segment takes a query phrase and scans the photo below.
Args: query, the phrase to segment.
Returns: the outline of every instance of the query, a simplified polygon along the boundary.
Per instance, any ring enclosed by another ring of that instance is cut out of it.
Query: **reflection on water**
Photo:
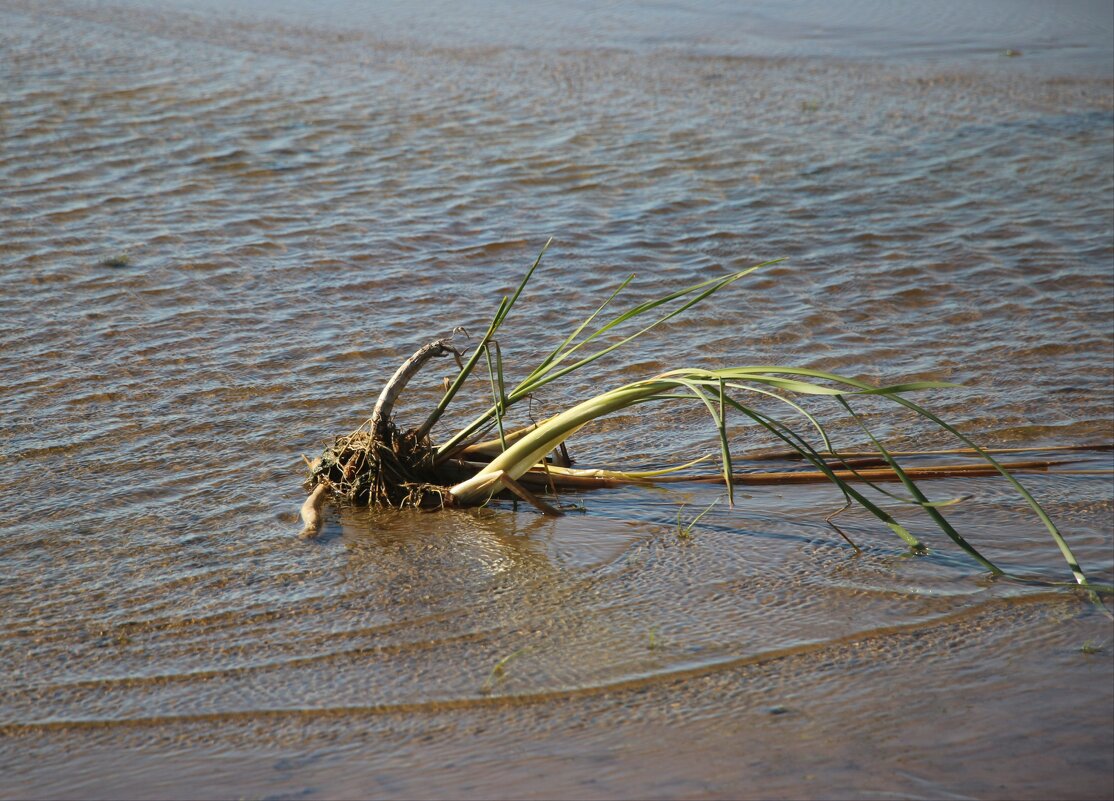
[[[691,543],[676,538],[676,522],[721,494],[713,485],[619,489],[573,498],[584,510],[553,520],[507,505],[433,515],[333,508],[318,542],[295,540],[302,452],[363,420],[384,378],[421,342],[460,325],[479,329],[549,235],[558,239],[502,346],[516,366],[544,352],[632,270],[631,304],[673,286],[773,257],[789,256],[646,342],[627,364],[615,359],[534,400],[539,417],[589,392],[683,364],[798,363],[870,378],[945,379],[974,386],[924,400],[985,442],[1004,445],[1110,443],[1112,431],[1112,94],[1105,50],[1093,41],[1107,17],[1082,3],[1061,23],[1027,5],[1012,29],[1021,58],[999,58],[989,22],[952,48],[954,19],[885,48],[879,35],[896,24],[881,7],[860,35],[818,16],[819,61],[794,20],[757,3],[744,27],[731,9],[638,13],[622,4],[559,16],[543,46],[514,9],[502,9],[508,26],[483,26],[465,7],[418,28],[409,11],[328,3],[314,20],[297,1],[238,12],[154,0],[134,5],[0,2],[0,449],[0,609],[0,754],[10,796],[175,795],[202,782],[216,794],[383,795],[691,796],[804,794],[941,796],[1110,795],[1110,621],[1075,598],[990,578],[915,517],[932,555],[910,559],[890,534],[854,512],[839,518],[859,554],[823,523],[843,499],[829,487],[754,488],[703,518]],[[962,532],[1010,570],[1051,580],[1068,577],[1055,546],[1002,481],[936,481],[933,497],[972,496],[949,516]],[[686,413],[606,421],[573,442],[581,463],[662,466],[713,447],[706,419]],[[1114,506],[1109,475],[1026,475],[1095,578],[1114,577]],[[907,447],[946,443],[908,418],[863,406],[876,431]],[[439,374],[407,398],[413,415],[437,393]],[[740,425],[738,453],[776,444]],[[1109,453],[1094,452],[1077,466],[1109,469]],[[839,60],[856,41],[870,60]],[[857,431],[834,429],[847,445],[861,445]]]

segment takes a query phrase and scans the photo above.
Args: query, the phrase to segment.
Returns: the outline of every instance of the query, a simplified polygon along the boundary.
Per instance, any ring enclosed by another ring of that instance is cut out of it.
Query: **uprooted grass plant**
[[[547,490],[600,487],[635,482],[698,480],[682,471],[696,462],[665,470],[639,472],[572,468],[564,443],[583,427],[604,416],[649,404],[697,404],[706,410],[719,437],[719,475],[732,505],[736,484],[830,481],[840,489],[848,505],[856,503],[888,527],[916,553],[926,549],[907,527],[879,505],[879,496],[925,512],[946,536],[993,575],[1004,572],[963,537],[944,516],[943,509],[957,501],[931,501],[915,480],[943,476],[1000,474],[1017,491],[1051,535],[1079,585],[1091,586],[1056,524],[1010,470],[1040,467],[1048,462],[999,462],[992,454],[909,396],[921,390],[949,388],[955,384],[927,380],[876,387],[857,379],[813,369],[777,365],[675,369],[595,395],[548,419],[508,432],[505,423],[509,410],[546,386],[610,354],[773,261],[692,285],[609,316],[612,304],[634,277],[628,277],[523,378],[510,386],[496,336],[543,259],[548,242],[513,293],[502,299],[488,328],[466,356],[449,337],[425,344],[399,367],[383,389],[369,419],[354,431],[340,437],[309,465],[307,487],[313,491],[303,508],[306,537],[318,533],[321,505],[327,494],[360,505],[427,508],[482,505],[498,494],[511,493],[551,515],[561,511],[541,497]],[[957,438],[965,447],[946,452],[976,457],[978,462],[944,466],[908,467],[874,433],[854,404],[867,398],[887,401],[909,410]],[[775,473],[735,472],[727,425],[729,414],[756,425],[787,449],[783,455],[807,462],[814,470]],[[455,358],[460,371],[420,426],[399,431],[392,418],[393,407],[409,381],[431,360],[442,355]],[[488,409],[438,443],[430,434],[476,369],[483,392],[492,398]],[[824,423],[801,399],[828,398],[840,414],[862,432],[874,450],[855,453],[837,450]],[[906,494],[894,493],[878,485],[883,481],[900,482]],[[634,330],[622,337],[618,329],[628,323]],[[769,410],[781,408],[795,423]]]

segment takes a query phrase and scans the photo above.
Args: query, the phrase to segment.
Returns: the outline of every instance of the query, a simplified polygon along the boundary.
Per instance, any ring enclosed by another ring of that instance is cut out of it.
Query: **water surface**
[[[479,331],[550,235],[557,239],[501,343],[519,369],[547,350],[632,271],[628,303],[766,259],[787,257],[617,358],[536,397],[530,412],[545,416],[595,391],[680,365],[795,363],[877,380],[944,379],[969,386],[923,399],[981,442],[1000,446],[1109,445],[1114,414],[1114,135],[1109,8],[1103,4],[937,6],[900,18],[889,4],[607,5],[437,4],[418,12],[377,4],[242,4],[234,14],[206,1],[90,4],[0,1],[0,509],[6,528],[0,543],[0,793],[6,797],[677,796],[1108,797],[1111,792],[1111,621],[1073,594],[992,579],[914,514],[909,524],[934,547],[913,559],[890,533],[859,513],[840,518],[858,553],[823,522],[842,498],[828,487],[748,488],[733,511],[720,502],[684,542],[675,525],[723,494],[710,484],[618,489],[563,499],[583,510],[554,520],[504,502],[481,511],[402,515],[334,507],[317,542],[296,540],[303,454],[361,423],[386,377],[417,346],[460,325]],[[971,496],[949,516],[962,532],[1008,569],[1050,582],[1071,578],[1048,534],[1003,481],[934,481],[933,497]],[[709,421],[696,410],[621,417],[584,431],[571,445],[582,465],[665,466],[715,448]],[[1114,579],[1110,473],[1025,475],[1096,580]],[[898,447],[938,447],[951,442],[906,416],[869,409],[872,425]],[[777,444],[740,423],[732,434],[739,456]],[[436,396],[447,362],[410,395],[411,418]],[[1071,468],[1109,470],[1109,452],[1089,451]],[[861,432],[836,426],[845,446],[863,446]]]

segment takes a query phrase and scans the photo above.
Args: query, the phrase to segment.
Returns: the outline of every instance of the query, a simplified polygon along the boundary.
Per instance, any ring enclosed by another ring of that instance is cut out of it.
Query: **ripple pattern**
[[[826,486],[745,492],[737,509],[715,508],[690,544],[676,538],[677,514],[706,507],[718,493],[707,485],[601,492],[578,499],[586,511],[552,522],[506,504],[472,513],[415,515],[334,509],[320,542],[295,541],[302,453],[364,420],[383,381],[416,346],[457,326],[479,330],[549,236],[557,237],[530,298],[508,325],[502,347],[516,369],[546,351],[632,271],[627,303],[769,258],[788,257],[648,340],[629,360],[612,359],[534,400],[540,416],[596,390],[682,365],[793,363],[879,380],[948,379],[970,389],[924,396],[943,416],[991,445],[1109,443],[1114,435],[1114,160],[1110,76],[1049,74],[999,63],[948,68],[919,58],[854,59],[737,54],[708,39],[636,44],[614,25],[579,46],[520,46],[491,37],[421,39],[363,21],[347,26],[248,5],[235,14],[157,3],[0,2],[0,565],[0,731],[34,737],[58,727],[137,727],[284,716],[549,705],[737,671],[744,662],[829,647],[853,662],[854,641],[899,626],[968,619],[1030,590],[991,581],[943,542],[925,559],[908,559],[886,531],[849,512],[840,524],[863,550],[857,556],[823,521],[842,499]],[[997,560],[1047,579],[1064,572],[1052,542],[1003,483],[982,480],[933,484],[940,497],[972,496],[953,519]],[[572,444],[581,463],[658,466],[697,456],[715,442],[703,416],[683,413],[607,420]],[[1097,579],[1114,577],[1110,476],[1027,476]],[[946,444],[911,420],[864,403],[863,415],[898,447]],[[438,393],[439,374],[406,399],[412,415]],[[739,425],[738,453],[776,444]],[[847,445],[862,445],[860,432],[834,427]],[[850,704],[862,688],[837,687]]]

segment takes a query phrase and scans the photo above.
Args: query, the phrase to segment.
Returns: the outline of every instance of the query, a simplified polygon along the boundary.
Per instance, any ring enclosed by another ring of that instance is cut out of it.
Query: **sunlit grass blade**
[[[724,288],[759,269],[783,261],[777,258],[725,276],[707,280],[659,298],[644,302],[618,315],[578,343],[548,356],[544,362],[508,393],[506,404],[510,406],[551,382],[569,374],[611,353],[689,309]],[[562,367],[560,363],[581,348],[622,324],[682,298],[688,298],[683,303],[627,337]],[[436,453],[439,460],[483,427],[496,412],[493,405],[438,448]]]
[[[732,274],[715,279],[711,279],[678,291],[661,298],[645,302],[618,316],[555,360],[541,373],[519,385],[515,391],[531,391],[544,384],[568,374],[625,345],[680,314],[729,285],[762,268],[784,260],[776,259],[758,264]],[[697,295],[638,331],[599,351],[559,370],[552,372],[558,362],[593,340],[620,325],[670,302],[694,293],[698,291]]]
[[[895,388],[877,388],[857,380],[821,371],[803,368],[768,367],[745,368],[768,372],[793,374],[825,379],[851,386],[865,394],[882,394],[938,425],[964,443],[994,467],[1019,493],[1041,521],[1049,532],[1079,584],[1087,585],[1088,581],[1072,551],[1059,530],[1043,508],[1018,480],[985,450],[955,428],[922,406],[904,397]],[[914,386],[926,388],[925,381]],[[938,382],[926,382],[930,387]]]
[[[464,503],[470,503],[482,499],[484,494],[492,485],[486,480],[486,476],[504,472],[516,479],[540,461],[547,454],[584,425],[600,417],[626,407],[636,400],[653,395],[660,388],[655,382],[644,382],[614,390],[581,403],[553,417],[527,434],[494,459],[475,479],[453,486],[450,491],[452,496]]]
[[[625,279],[620,284],[603,303],[572,332],[565,340],[546,356],[527,378],[526,381],[548,368],[583,331],[591,322],[609,306],[616,296],[632,282],[635,277],[633,273]]]
[[[1003,571],[983,555],[955,530],[939,510],[937,505],[931,503],[916,484],[909,477],[895,458],[891,456],[882,443],[878,440],[862,418],[854,411],[845,397],[841,396],[836,399],[859,425],[908,491],[932,518],[945,534],[962,549],[995,575],[1002,575]]]
[[[894,400],[936,423],[975,450],[1014,486],[1048,530],[1072,572],[1078,584],[1087,586],[1089,583],[1075,556],[1059,530],[1044,509],[1016,478],[988,453],[959,431],[926,409],[905,398],[895,395]]]
[[[503,425],[503,419],[505,412],[505,391],[503,380],[501,353],[497,342],[493,340],[485,348],[486,358],[492,395],[496,409],[496,422],[498,429],[500,446],[501,450],[506,450],[506,438]],[[492,345],[496,352],[495,360],[498,364],[498,370],[493,369],[492,358]]]
[[[677,379],[678,383],[689,388],[693,395],[704,403],[715,423],[719,439],[722,469],[730,506],[734,506],[734,491],[733,470],[726,430],[725,406],[722,381],[719,386],[719,404],[718,408],[702,389],[699,384],[682,379]]]
[[[569,475],[587,477],[595,477],[620,480],[647,481],[670,475],[674,475],[714,457],[710,453],[679,465],[651,470],[632,471],[628,470],[615,470],[591,468],[565,468],[549,465],[547,469],[559,475]]]
[[[433,411],[417,432],[418,441],[427,436],[472,372],[481,354],[504,321],[540,264],[545,253],[552,242],[551,237],[542,248],[531,267],[521,281],[512,296],[503,298],[487,330],[472,352],[468,360]],[[458,443],[472,435],[474,430],[467,435],[454,439]]]
[[[837,475],[820,455],[791,429],[775,419],[728,399],[729,404],[768,430],[800,454],[828,477],[846,496],[851,498],[881,521],[903,540],[914,552],[922,552],[926,550],[922,543],[914,536],[891,515],[883,510]]]
[[[828,453],[832,455],[859,480],[877,492],[903,504],[940,507],[950,506],[962,502],[963,498],[957,498],[925,504],[911,498],[903,497],[889,491],[873,482],[845,460],[847,457],[841,455],[834,447],[826,429],[813,414],[789,398],[768,390],[736,382],[727,382],[726,387],[755,393],[767,396],[787,405],[807,419],[813,426],[820,436]]]

